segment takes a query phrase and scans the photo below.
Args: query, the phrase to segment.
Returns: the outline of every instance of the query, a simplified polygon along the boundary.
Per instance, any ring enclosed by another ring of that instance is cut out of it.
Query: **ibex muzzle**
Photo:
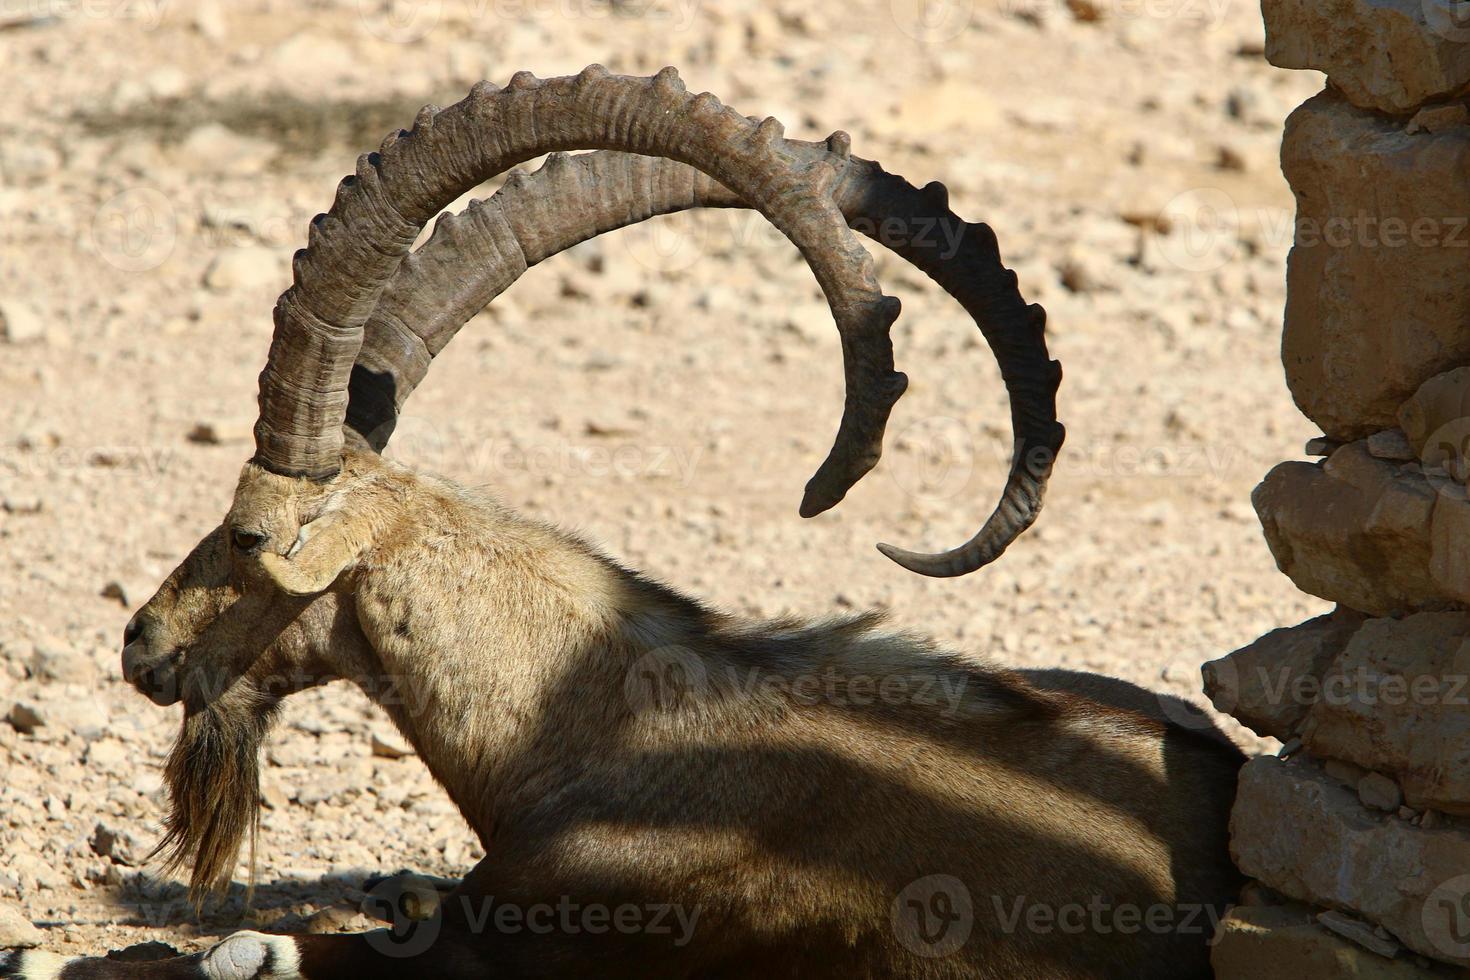
[[[530,266],[584,239],[662,213],[700,206],[758,208],[800,248],[824,289],[842,337],[847,402],[833,448],[807,487],[802,514],[830,508],[877,462],[888,414],[905,387],[887,336],[899,304],[882,293],[851,228],[872,231],[963,303],[991,343],[1011,395],[1016,452],[1000,505],[973,540],[944,555],[884,552],[925,575],[959,576],[994,560],[1036,517],[1062,429],[1054,417],[1059,370],[1046,354],[1043,312],[1023,301],[988,228],[954,217],[941,184],[917,188],[850,153],[845,134],[805,144],[685,89],[671,68],[645,79],[613,76],[598,66],[545,82],[520,72],[504,90],[481,84],[457,106],[425,109],[342,182],[331,212],[317,217],[275,313],[276,333],[261,381],[255,457],[243,468],[232,509],[136,617],[125,638],[125,674],[158,704],[183,701],[184,723],[166,772],[172,802],[164,845],[173,867],[189,866],[196,899],[228,883],[256,816],[258,751],[281,697],[311,685],[348,677],[385,708],[479,835],[488,855],[425,921],[362,936],[233,936],[205,953],[150,965],[13,955],[0,975],[79,977],[595,976],[1207,977],[1210,929],[1239,884],[1226,849],[1226,820],[1241,756],[1217,731],[1176,726],[1152,695],[1108,678],[1057,671],[1027,676],[881,629],[875,615],[810,624],[742,622],[638,575],[556,528],[512,514],[486,495],[381,459],[399,409],[456,330]],[[437,210],[491,175],[550,151],[543,170],[512,179],[489,201],[442,220],[418,253],[408,249]],[[952,233],[924,238],[890,232],[937,222]],[[1063,929],[1038,929],[1038,908]]]

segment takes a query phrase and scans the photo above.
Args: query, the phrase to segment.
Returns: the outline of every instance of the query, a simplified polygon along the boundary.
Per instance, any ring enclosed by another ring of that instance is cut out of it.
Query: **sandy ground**
[[[1277,574],[1248,501],[1254,483],[1316,433],[1289,401],[1277,355],[1292,201],[1275,162],[1282,120],[1322,79],[1272,70],[1262,59],[1258,8],[1245,0],[958,0],[758,4],[676,0],[447,0],[384,6],[327,0],[224,3],[1,2],[0,304],[10,336],[0,356],[0,718],[19,702],[45,720],[28,734],[0,722],[0,900],[40,926],[57,951],[94,951],[159,937],[189,946],[242,925],[350,927],[366,873],[402,868],[457,875],[478,855],[464,824],[417,760],[374,756],[372,734],[392,742],[389,724],[357,691],[340,686],[296,698],[270,748],[256,897],[247,911],[242,888],[197,920],[178,887],[142,865],[161,818],[160,768],[178,719],[127,689],[119,678],[118,641],[129,614],[223,513],[249,446],[256,378],[292,253],[355,159],[427,102],[451,103],[482,77],[568,74],[593,61],[632,74],[675,63],[692,89],[708,89],[750,114],[776,114],[797,137],[848,129],[856,150],[919,182],[944,179],[958,213],[992,222],[1029,298],[1048,306],[1052,349],[1067,369],[1060,410],[1070,432],[1041,523],[997,565],[962,581],[927,581],[892,566],[871,547],[878,540],[935,549],[964,541],[987,513],[1003,480],[1009,421],[993,361],[960,310],[899,261],[879,258],[884,284],[906,302],[895,345],[913,385],[896,412],[884,463],[833,513],[805,522],[795,514],[803,483],[829,444],[841,404],[838,345],[815,284],[793,248],[746,212],[680,217],[610,236],[545,263],[469,326],[417,395],[393,454],[466,481],[495,485],[512,505],[581,530],[630,563],[738,612],[812,615],[883,605],[898,624],[1012,664],[1097,669],[1182,696],[1196,695],[1199,663],[1325,608]]]

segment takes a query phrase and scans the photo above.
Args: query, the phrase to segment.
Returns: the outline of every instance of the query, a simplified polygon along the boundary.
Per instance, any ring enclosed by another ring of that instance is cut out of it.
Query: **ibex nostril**
[[[143,633],[143,627],[141,621],[135,618],[129,622],[125,628],[123,638],[123,646],[126,647],[130,645],[141,637]]]

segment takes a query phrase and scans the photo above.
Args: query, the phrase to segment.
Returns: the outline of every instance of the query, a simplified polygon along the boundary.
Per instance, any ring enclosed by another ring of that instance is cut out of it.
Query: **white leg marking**
[[[26,950],[12,953],[8,960],[0,959],[0,965],[9,971],[6,976],[19,980],[56,980],[62,969],[72,959],[36,950]]]
[[[211,980],[295,980],[300,977],[300,959],[294,940],[283,936],[274,936],[252,931],[242,931],[233,934],[210,949],[200,964],[202,972]]]

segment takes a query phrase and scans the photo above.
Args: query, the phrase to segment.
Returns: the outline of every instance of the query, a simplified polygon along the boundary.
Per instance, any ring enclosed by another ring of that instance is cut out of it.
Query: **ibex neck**
[[[485,562],[468,562],[438,585],[454,602],[404,603],[391,570],[365,585],[360,596],[363,624],[387,683],[367,693],[383,705],[488,847],[503,816],[535,802],[606,746],[637,710],[637,665],[651,654],[697,640],[709,615],[695,603],[648,582],[555,533],[533,527],[511,546],[499,540]],[[437,570],[414,567],[418,595]]]

